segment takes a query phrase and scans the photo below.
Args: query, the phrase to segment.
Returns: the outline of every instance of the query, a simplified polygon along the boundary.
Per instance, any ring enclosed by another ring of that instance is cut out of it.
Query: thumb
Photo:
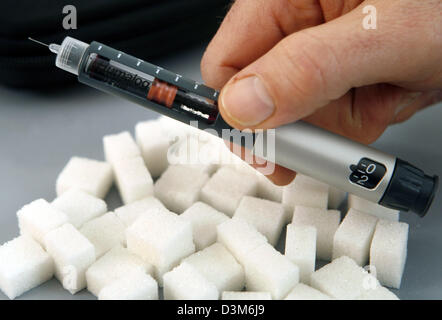
[[[382,82],[398,82],[403,80],[404,69],[407,77],[413,73],[409,71],[413,66],[416,70],[416,57],[413,57],[414,65],[406,66],[413,53],[399,41],[387,22],[375,29],[365,30],[362,23],[365,16],[361,6],[344,16],[324,24],[292,34],[282,40],[266,54],[242,70],[232,78],[222,90],[219,101],[221,114],[226,121],[238,129],[272,128],[301,119],[342,96],[352,88]],[[383,17],[397,9],[386,6],[383,11]],[[414,52],[417,46],[412,39],[407,42],[413,44],[409,49]],[[375,4],[379,14],[382,1]]]

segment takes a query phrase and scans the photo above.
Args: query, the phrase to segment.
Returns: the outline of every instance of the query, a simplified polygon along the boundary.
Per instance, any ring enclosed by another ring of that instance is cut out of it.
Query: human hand
[[[406,120],[419,110],[441,100],[442,74],[442,2],[438,0],[318,0],[236,0],[206,51],[201,64],[203,78],[208,85],[217,88],[223,88],[218,101],[221,114],[228,123],[239,129],[273,128],[301,119],[368,145],[376,140],[389,125]],[[365,29],[362,22],[367,15],[363,13],[363,8],[368,5],[376,7],[377,19],[376,29]],[[278,167],[271,178],[277,184],[287,184],[295,176],[289,170]]]

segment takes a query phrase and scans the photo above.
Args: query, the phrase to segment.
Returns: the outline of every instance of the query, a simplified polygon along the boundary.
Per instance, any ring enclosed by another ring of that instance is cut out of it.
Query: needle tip
[[[49,47],[49,45],[37,40],[30,37],[28,37],[28,41],[29,40],[44,46]]]

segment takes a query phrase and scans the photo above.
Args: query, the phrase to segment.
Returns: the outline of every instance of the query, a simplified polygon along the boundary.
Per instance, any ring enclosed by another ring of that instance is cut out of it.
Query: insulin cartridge
[[[393,209],[414,212],[420,216],[424,216],[430,207],[438,186],[438,177],[425,174],[421,169],[393,156],[306,123],[299,121],[274,129],[273,145],[269,145],[266,131],[250,133],[253,142],[251,148],[253,154],[336,187],[340,189]],[[67,36],[61,45],[53,44],[49,45],[49,49],[56,54],[56,66],[78,76],[79,81],[95,88],[124,98],[162,114],[188,124],[196,120],[200,129],[208,129],[221,135],[222,130],[233,130],[222,118],[218,111],[217,100],[219,92],[206,86],[97,42],[88,44]],[[274,159],[268,157],[270,147],[274,151]]]

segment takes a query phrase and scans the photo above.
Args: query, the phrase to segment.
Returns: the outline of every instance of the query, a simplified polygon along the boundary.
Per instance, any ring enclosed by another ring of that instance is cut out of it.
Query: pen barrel
[[[379,203],[383,196],[388,186],[396,164],[396,157],[390,155],[309,124],[302,121],[298,121],[278,128],[274,131],[268,131],[256,134],[253,153],[257,156],[276,163],[282,166],[312,177],[318,180],[371,201]]]

